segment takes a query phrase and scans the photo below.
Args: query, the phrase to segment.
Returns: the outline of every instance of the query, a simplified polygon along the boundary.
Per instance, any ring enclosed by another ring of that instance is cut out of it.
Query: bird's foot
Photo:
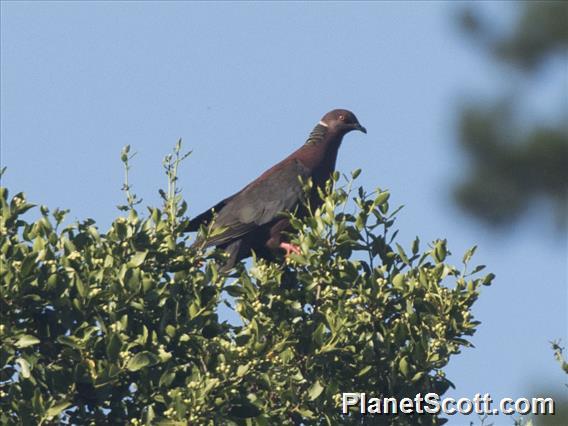
[[[300,247],[290,243],[289,243],[284,242],[280,243],[279,247],[286,251],[285,257],[286,256],[287,257],[292,253],[296,253],[294,254],[300,255],[301,253]]]

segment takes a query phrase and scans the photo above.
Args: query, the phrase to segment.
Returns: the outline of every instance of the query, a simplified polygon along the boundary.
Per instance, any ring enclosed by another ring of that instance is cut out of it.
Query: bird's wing
[[[213,218],[214,214],[219,212],[231,199],[238,195],[241,191],[219,202],[215,205],[209,209],[203,212],[190,220],[185,229],[185,232],[194,232],[198,230],[201,225],[207,225]]]
[[[251,231],[274,220],[281,212],[293,210],[301,200],[303,188],[298,177],[305,179],[310,176],[310,170],[295,158],[290,161],[282,164],[282,166],[274,169],[269,173],[254,181],[241,191],[218,204],[222,206],[217,212],[214,229],[221,229],[220,233],[211,237],[205,242],[206,246],[227,244],[241,237]]]

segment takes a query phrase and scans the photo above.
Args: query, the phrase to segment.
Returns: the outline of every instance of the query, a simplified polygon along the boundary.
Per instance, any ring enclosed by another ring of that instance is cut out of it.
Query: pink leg
[[[301,253],[300,247],[297,246],[290,243],[282,242],[281,242],[279,246],[281,248],[285,250],[286,251],[286,255],[284,256],[288,257],[292,252],[298,255],[302,254]]]

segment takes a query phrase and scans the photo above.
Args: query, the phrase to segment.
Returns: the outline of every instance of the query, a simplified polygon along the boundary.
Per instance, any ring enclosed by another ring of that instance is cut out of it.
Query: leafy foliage
[[[549,199],[556,210],[559,225],[566,226],[567,211],[568,163],[568,128],[545,125],[538,126],[526,132],[516,131],[521,125],[515,117],[511,106],[507,101],[491,107],[472,104],[463,109],[459,128],[462,147],[466,149],[475,164],[475,171],[468,180],[455,189],[455,198],[464,209],[492,225],[506,226],[528,209],[532,202],[544,198]]]
[[[460,18],[461,27],[478,41],[483,44],[485,49],[497,59],[510,64],[528,73],[535,72],[546,63],[547,59],[558,54],[562,55],[568,47],[568,28],[567,24],[568,8],[565,2],[557,1],[546,1],[542,2],[528,2],[515,6],[518,12],[515,22],[508,31],[498,31],[468,6],[463,9]]]
[[[487,55],[505,66],[502,73],[507,93],[500,94],[496,99],[469,99],[462,109],[457,124],[461,146],[472,160],[472,170],[466,180],[455,188],[454,195],[457,202],[463,209],[489,225],[505,227],[514,222],[531,206],[546,200],[542,205],[552,207],[562,232],[568,224],[568,134],[566,102],[565,61],[568,50],[568,3],[559,1],[510,3],[517,13],[517,20],[506,31],[494,25],[471,5],[463,7],[459,22],[469,37],[478,44]],[[542,84],[542,69],[546,69],[547,79],[555,75],[551,70],[558,71],[561,78],[552,82],[557,84],[561,102],[553,113],[535,121],[528,94],[537,92]]]
[[[387,191],[352,191],[352,181],[345,187],[320,191],[324,203],[305,219],[290,218],[295,229],[293,240],[303,251],[280,264],[256,260],[248,270],[241,264],[231,279],[217,272],[224,253],[214,252],[208,256],[189,246],[187,234],[183,236],[185,205],[176,186],[178,164],[183,158],[179,144],[165,162],[169,185],[162,208],[149,208],[147,217],[140,216],[128,182],[125,215],[117,218],[106,233],[100,233],[92,219],[62,227],[66,211],[41,209],[39,219],[28,222],[22,216],[33,207],[20,192],[10,198],[6,188],[1,189],[0,275],[1,279],[0,423],[7,424],[181,424],[438,424],[444,421],[434,416],[362,418],[340,414],[340,392],[367,392],[377,396],[405,397],[432,391],[442,394],[452,385],[443,372],[451,356],[459,353],[479,324],[470,313],[482,285],[489,285],[494,275],[476,276],[483,266],[467,269],[475,248],[465,253],[461,269],[448,263],[450,252],[446,240],[437,240],[422,250],[418,237],[407,249],[397,242],[393,228],[397,211],[391,212]],[[221,320],[217,308],[224,303],[240,315],[240,325]],[[122,155],[127,170],[131,156],[127,150]]]

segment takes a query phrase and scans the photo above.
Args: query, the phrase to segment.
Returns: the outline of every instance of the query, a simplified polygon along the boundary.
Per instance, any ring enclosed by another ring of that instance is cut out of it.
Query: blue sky
[[[137,154],[131,176],[135,191],[149,205],[159,204],[157,189],[166,185],[160,162],[180,137],[193,153],[183,166],[180,179],[191,214],[199,213],[221,198],[236,191],[301,144],[324,112],[337,107],[352,109],[369,133],[348,135],[339,153],[338,168],[345,172],[362,167],[361,183],[370,190],[378,186],[391,190],[393,203],[406,206],[399,216],[400,239],[407,244],[418,234],[423,242],[445,236],[458,264],[465,248],[478,244],[477,260],[498,276],[494,286],[485,289],[473,313],[483,322],[472,342],[476,345],[451,361],[446,374],[458,387],[449,394],[462,397],[490,391],[494,398],[528,396],[541,385],[561,393],[566,380],[553,358],[548,341],[559,337],[567,342],[567,239],[553,237],[552,217],[533,211],[508,233],[498,233],[477,224],[457,210],[448,196],[453,184],[463,178],[468,163],[457,148],[455,124],[462,95],[497,96],[503,84],[503,70],[490,63],[460,35],[452,19],[456,4],[440,2],[302,3],[1,2],[1,145],[2,165],[9,167],[3,183],[13,192],[24,191],[32,202],[71,209],[70,219],[94,218],[104,231],[118,212],[114,206],[122,203],[120,149],[130,143]],[[545,115],[557,105],[562,95],[544,80],[533,96],[531,115]],[[497,21],[507,22],[514,11],[512,3],[494,3],[481,6]],[[500,417],[494,424],[512,424],[511,419]]]

